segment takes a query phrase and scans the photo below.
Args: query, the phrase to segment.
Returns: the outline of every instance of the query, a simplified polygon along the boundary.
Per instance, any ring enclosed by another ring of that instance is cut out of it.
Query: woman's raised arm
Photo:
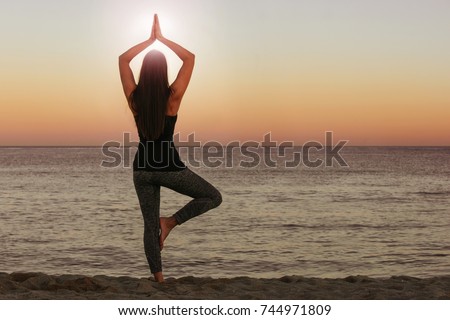
[[[119,56],[119,68],[121,80],[124,92],[128,102],[130,102],[130,97],[131,93],[135,90],[136,86],[135,78],[131,69],[129,65],[131,61],[135,57],[144,50],[156,41],[155,30],[155,22],[154,20],[150,38],[134,46]]]
[[[158,40],[172,50],[183,62],[183,64],[178,73],[177,77],[171,86],[172,92],[169,102],[169,113],[174,115],[177,114],[182,98],[188,86],[193,71],[195,60],[195,55],[176,43],[162,36],[161,30],[158,17],[155,13],[154,20],[154,31],[156,39]]]

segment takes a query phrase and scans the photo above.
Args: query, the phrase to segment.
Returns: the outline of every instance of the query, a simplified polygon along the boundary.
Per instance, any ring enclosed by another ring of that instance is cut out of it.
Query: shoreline
[[[388,278],[372,278],[364,276],[349,276],[345,278],[333,279],[310,278],[299,276],[286,276],[271,279],[243,277],[227,278],[202,278],[196,277],[168,278],[165,283],[160,284],[146,278],[135,278],[126,276],[116,277],[101,275],[96,276],[72,275],[49,275],[42,273],[15,272],[10,274],[6,273],[0,273],[0,299],[7,300],[74,300],[78,299],[97,300],[147,300],[183,300],[187,299],[200,300],[344,300],[395,300],[412,299],[423,300],[450,299],[450,275],[427,278],[417,278],[405,276],[395,276]]]

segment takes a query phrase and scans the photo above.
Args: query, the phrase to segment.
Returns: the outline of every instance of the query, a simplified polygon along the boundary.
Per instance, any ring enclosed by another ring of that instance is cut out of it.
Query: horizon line
[[[137,147],[137,143],[136,145],[117,146],[109,145],[9,145],[11,146],[0,145],[0,148],[4,149],[9,148],[101,148],[105,147],[124,148],[128,148]],[[341,148],[352,147],[390,147],[395,148],[404,147],[425,148],[449,148],[450,145],[345,145]],[[195,145],[188,145],[178,146],[175,143],[176,148],[191,147],[200,147]],[[251,145],[250,147],[262,147],[264,146],[258,145]],[[291,147],[303,147],[303,145],[292,145]],[[270,146],[273,148],[277,148],[281,145],[277,145],[275,146]],[[228,145],[226,144],[220,144],[220,146],[225,147]],[[200,145],[201,147],[209,147],[204,145]],[[229,146],[232,147],[243,147],[241,146]],[[216,146],[215,144],[210,146]]]

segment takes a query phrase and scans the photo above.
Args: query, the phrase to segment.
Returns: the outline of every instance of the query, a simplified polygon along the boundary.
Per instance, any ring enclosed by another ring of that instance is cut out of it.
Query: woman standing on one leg
[[[160,251],[163,247],[164,241],[175,226],[183,223],[192,218],[220,205],[222,200],[220,192],[212,185],[186,167],[180,159],[173,142],[173,133],[182,98],[188,86],[194,66],[195,55],[179,45],[163,37],[157,15],[155,15],[151,35],[149,39],[131,48],[119,57],[119,69],[124,92],[131,110],[134,116],[140,140],[139,146],[133,164],[133,179],[144,220],[144,244],[145,252],[151,271],[158,282],[164,282]],[[174,52],[183,62],[176,79],[170,86],[168,82],[167,65],[165,57],[160,51],[153,50],[146,54],[142,65],[138,85],[135,80],[129,64],[133,58],[157,40],[160,41]],[[166,187],[185,195],[194,198],[171,217],[164,218],[159,216],[160,196],[160,186]]]

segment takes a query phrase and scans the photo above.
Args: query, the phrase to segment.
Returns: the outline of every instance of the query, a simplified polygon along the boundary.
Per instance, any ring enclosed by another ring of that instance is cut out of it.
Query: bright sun
[[[141,39],[145,39],[145,37],[149,37],[150,35],[153,22],[153,13],[148,14],[142,14],[138,17],[137,17],[133,26],[132,34],[138,35]],[[171,22],[167,17],[160,14],[158,14],[159,19],[161,28],[162,34],[170,39],[171,37],[175,37],[175,31]],[[154,42],[149,49],[155,49],[160,51],[166,54],[172,54],[172,52],[164,45],[158,41]]]
[[[154,49],[163,53],[166,57],[168,63],[169,81],[173,81],[175,78],[181,65],[181,61],[170,49],[160,42],[156,41],[149,47],[141,53],[141,58],[134,61],[133,64],[133,68],[136,75],[138,75],[142,61],[142,57],[149,51]],[[130,34],[133,35],[135,43],[141,42],[150,37],[151,30],[153,22],[153,13],[147,14],[142,14],[135,18],[134,22],[131,27]],[[158,14],[162,34],[169,39],[177,39],[177,30],[168,17],[170,15],[166,15],[162,14]]]
[[[134,30],[132,30],[134,34],[141,34],[145,33],[150,35],[151,30],[153,22],[153,14],[142,14],[138,17],[136,17],[133,27]],[[174,36],[173,32],[175,31],[172,24],[170,20],[167,16],[158,15],[160,23],[161,29],[163,35],[167,35]]]

